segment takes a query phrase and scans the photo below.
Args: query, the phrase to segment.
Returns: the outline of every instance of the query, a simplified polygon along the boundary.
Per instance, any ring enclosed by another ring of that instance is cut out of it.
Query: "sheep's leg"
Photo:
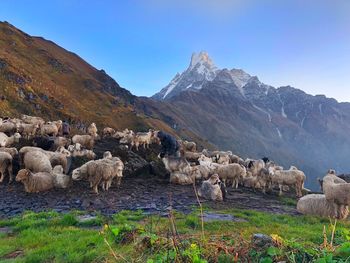
[[[4,179],[4,172],[1,171],[0,173],[1,175],[0,179],[0,183],[2,183]]]
[[[110,178],[106,183],[106,191],[108,191],[111,185],[112,181]]]
[[[283,189],[283,185],[279,184],[279,195],[281,196],[283,194],[282,189]]]
[[[11,164],[8,168],[9,179],[9,183],[11,183],[13,180],[13,168]]]
[[[297,197],[301,197],[302,195],[302,191],[298,183],[296,183],[295,187],[296,191],[296,195]]]
[[[93,192],[96,194],[98,194],[98,184],[97,184],[93,186]]]
[[[122,177],[117,177],[117,183],[118,189],[121,184],[121,181]]]

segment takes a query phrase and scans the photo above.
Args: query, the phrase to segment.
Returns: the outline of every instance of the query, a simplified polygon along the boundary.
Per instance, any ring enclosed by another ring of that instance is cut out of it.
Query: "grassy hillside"
[[[98,70],[73,53],[68,51],[52,42],[40,37],[32,37],[6,22],[0,22],[0,116],[8,116],[13,117],[22,114],[41,116],[47,119],[66,119],[87,123],[96,122],[100,127],[107,126],[119,129],[129,128],[139,131],[146,130],[151,127],[161,129],[176,135],[184,136],[201,142],[200,138],[196,134],[183,130],[178,132],[156,116],[160,114],[156,107],[151,110],[146,107],[151,102],[146,98],[138,98],[122,87],[102,70]],[[211,147],[203,141],[201,144],[207,147]]]
[[[139,212],[122,211],[111,218],[104,218],[99,215],[83,222],[79,221],[80,212],[74,212],[64,215],[53,212],[40,213],[36,214],[29,212],[19,217],[0,221],[0,230],[6,229],[7,233],[0,233],[0,262],[158,262],[281,262],[348,262],[350,255],[350,249],[349,222],[338,223],[335,228],[333,244],[330,243],[333,227],[328,220],[302,216],[278,215],[246,210],[230,210],[221,212],[234,216],[235,221],[218,221],[204,222],[203,229],[198,211],[188,215],[173,212],[170,217],[147,216]],[[252,236],[258,233],[265,234],[270,241],[263,244],[252,240]]]

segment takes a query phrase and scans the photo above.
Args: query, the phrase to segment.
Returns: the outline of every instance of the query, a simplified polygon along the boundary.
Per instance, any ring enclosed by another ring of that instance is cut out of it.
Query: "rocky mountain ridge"
[[[211,73],[216,75],[210,79],[203,78],[214,64],[205,52],[201,52],[199,56],[202,60],[211,62],[204,74],[193,69],[206,64],[197,59],[197,66],[193,64],[193,57],[199,55],[192,55],[190,67],[176,78],[181,80],[175,83],[169,92],[169,84],[152,98],[171,104],[181,118],[179,126],[189,129],[220,148],[233,151],[245,157],[261,158],[263,156],[268,156],[287,167],[294,164],[305,170],[309,176],[308,185],[314,189],[318,188],[316,178],[323,176],[327,169],[334,168],[340,172],[348,172],[350,168],[348,160],[350,153],[350,139],[348,135],[350,130],[350,103],[339,103],[334,99],[328,98],[322,95],[312,96],[298,89],[288,86],[276,88],[262,83],[256,76],[252,76],[242,70],[232,69],[220,69],[216,67]],[[191,86],[191,80],[201,79],[200,88],[183,88],[187,85]]]

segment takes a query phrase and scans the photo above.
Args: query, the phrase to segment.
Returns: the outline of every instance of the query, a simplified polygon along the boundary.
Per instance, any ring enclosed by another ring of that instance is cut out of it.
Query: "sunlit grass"
[[[90,220],[80,223],[78,217],[83,212],[73,212],[66,214],[61,214],[54,212],[44,212],[40,213],[26,212],[22,216],[0,221],[0,227],[9,227],[13,230],[12,234],[0,234],[0,262],[111,262],[116,260],[107,245],[106,240],[121,261],[131,261],[146,262],[148,258],[156,261],[167,256],[173,256],[174,250],[169,251],[168,246],[164,243],[172,234],[168,217],[152,216],[145,215],[141,212],[122,211],[108,219],[98,214]],[[175,212],[173,217],[177,232],[177,237],[183,244],[183,257],[190,258],[189,254],[194,253],[196,257],[211,259],[213,251],[213,244],[222,243],[226,246],[241,246],[237,240],[242,240],[248,245],[253,234],[259,233],[279,236],[285,243],[284,247],[278,249],[280,257],[286,258],[293,251],[303,251],[303,256],[308,255],[316,256],[321,253],[320,247],[323,242],[323,229],[326,225],[328,238],[330,234],[329,220],[314,217],[302,216],[279,215],[247,210],[233,209],[219,212],[233,215],[235,218],[244,219],[239,222],[229,221],[204,222],[205,241],[201,239],[201,223],[198,211],[188,215]],[[350,241],[350,222],[338,222],[334,243],[335,248]],[[255,258],[274,255],[276,251],[258,252],[252,249],[246,257]],[[221,262],[228,262],[227,258],[231,260],[234,255],[220,255]],[[140,246],[144,246],[145,236],[149,239],[150,244],[140,250]],[[15,251],[19,252],[17,257],[9,258]],[[201,244],[200,248],[194,247],[192,244]],[[345,255],[350,254],[344,247]]]

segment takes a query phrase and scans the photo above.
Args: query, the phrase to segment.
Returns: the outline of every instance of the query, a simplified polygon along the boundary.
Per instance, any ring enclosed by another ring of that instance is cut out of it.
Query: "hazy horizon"
[[[350,102],[350,93],[348,89],[350,79],[350,1],[286,1],[280,2],[271,0],[261,1],[222,0],[216,1],[209,0],[188,2],[184,1],[153,0],[145,1],[105,1],[98,3],[91,1],[77,2],[67,1],[38,1],[34,4],[30,1],[12,1],[4,0],[0,12],[0,20],[7,21],[27,33],[51,40],[64,48],[77,54],[97,68],[103,69],[122,86],[138,96],[151,96],[169,83],[176,73],[185,70],[188,66],[192,53],[206,50],[218,68],[240,68],[252,75],[257,75],[262,82],[276,87],[289,85],[314,95],[323,94],[343,102]]]

